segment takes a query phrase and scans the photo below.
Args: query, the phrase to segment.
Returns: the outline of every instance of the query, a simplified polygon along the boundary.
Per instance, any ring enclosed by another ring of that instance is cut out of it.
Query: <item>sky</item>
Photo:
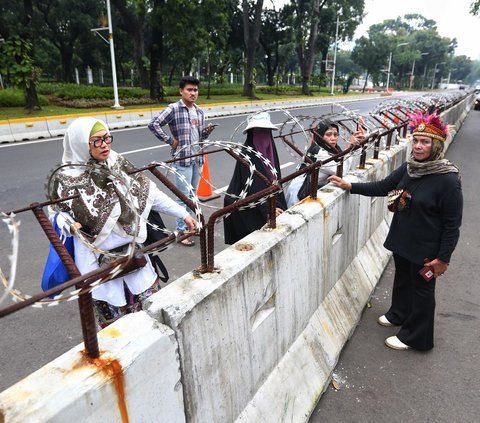
[[[386,19],[393,19],[412,13],[418,13],[429,19],[436,21],[438,34],[443,37],[456,38],[458,45],[455,52],[456,55],[465,55],[469,57],[473,60],[480,60],[480,42],[478,41],[480,20],[480,16],[473,16],[469,13],[470,5],[473,0],[365,0],[365,11],[367,14],[355,34],[355,38],[366,35],[369,27],[374,24],[379,23]],[[288,0],[268,0],[264,2],[264,7],[269,7],[273,3],[277,9],[290,1]]]
[[[472,0],[457,0],[453,1],[429,0],[365,0],[365,11],[367,14],[364,18],[362,24],[356,29],[355,38],[366,35],[368,28],[373,24],[379,23],[386,19],[393,19],[412,13],[418,13],[429,19],[436,21],[437,25],[437,31],[441,37],[456,38],[458,45],[455,51],[455,55],[465,55],[469,57],[473,60],[480,60],[480,43],[478,40],[478,31],[480,23],[480,17],[471,15],[469,11]]]

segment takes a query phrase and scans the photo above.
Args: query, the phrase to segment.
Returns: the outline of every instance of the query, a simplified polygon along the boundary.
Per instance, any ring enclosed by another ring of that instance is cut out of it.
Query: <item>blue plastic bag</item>
[[[68,271],[54,248],[52,244],[50,244],[49,254],[47,259],[42,278],[42,289],[44,292],[61,284],[69,280],[70,278]],[[64,245],[72,258],[74,258],[74,246],[73,237],[64,237],[60,236],[60,230],[57,223],[58,212],[53,219],[53,226],[57,234],[61,239]],[[54,293],[48,297],[53,299],[54,295],[58,295],[61,291]]]

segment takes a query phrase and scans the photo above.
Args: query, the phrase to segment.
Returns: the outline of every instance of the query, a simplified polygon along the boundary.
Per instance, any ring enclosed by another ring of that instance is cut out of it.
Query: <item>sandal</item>
[[[189,246],[188,247],[196,245],[194,244],[196,243],[192,240],[188,238],[181,240],[180,243],[181,244],[185,246]]]

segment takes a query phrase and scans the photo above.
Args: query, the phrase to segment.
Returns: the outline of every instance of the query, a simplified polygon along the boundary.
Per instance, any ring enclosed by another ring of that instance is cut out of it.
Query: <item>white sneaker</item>
[[[402,342],[396,337],[398,336],[391,336],[385,340],[385,345],[390,348],[397,350],[406,350],[410,349],[410,347]]]
[[[390,322],[386,317],[384,314],[377,319],[377,323],[381,325],[387,327],[389,327],[396,326]]]

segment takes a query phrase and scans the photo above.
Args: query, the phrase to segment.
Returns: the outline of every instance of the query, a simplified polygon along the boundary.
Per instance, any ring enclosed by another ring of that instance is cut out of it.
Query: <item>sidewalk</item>
[[[339,386],[338,391],[330,384],[311,416],[310,423],[331,422],[345,423],[422,422],[449,423],[477,421],[480,401],[480,347],[478,326],[480,317],[480,290],[478,286],[480,240],[478,235],[480,216],[480,199],[478,195],[480,144],[478,137],[480,130],[480,112],[472,110],[449,149],[446,157],[461,168],[464,202],[464,212],[460,238],[449,269],[443,277],[437,280],[435,331],[435,346],[432,351],[425,353],[413,351],[395,351],[384,347],[384,338],[395,334],[395,328],[386,328],[378,325],[375,320],[388,309],[394,269],[392,261],[387,267],[373,295],[370,308],[365,309],[359,325],[342,352],[334,374]]]

